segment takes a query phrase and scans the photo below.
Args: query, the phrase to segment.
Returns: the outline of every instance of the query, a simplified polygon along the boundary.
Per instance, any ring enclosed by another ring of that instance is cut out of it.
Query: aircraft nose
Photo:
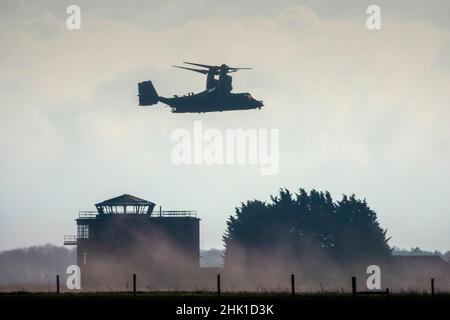
[[[262,100],[258,100],[258,103],[260,107],[263,106],[264,106],[263,101]]]

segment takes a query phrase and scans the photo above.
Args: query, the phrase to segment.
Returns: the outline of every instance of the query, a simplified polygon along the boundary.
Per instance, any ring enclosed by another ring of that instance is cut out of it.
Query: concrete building
[[[138,274],[140,278],[159,279],[181,273],[195,273],[199,267],[199,220],[195,211],[154,211],[155,203],[126,194],[96,204],[97,211],[80,211],[77,220],[77,236],[65,236],[64,245],[77,245],[77,263],[81,270],[81,276],[82,286],[98,283],[122,283],[124,278],[128,278],[133,274]]]

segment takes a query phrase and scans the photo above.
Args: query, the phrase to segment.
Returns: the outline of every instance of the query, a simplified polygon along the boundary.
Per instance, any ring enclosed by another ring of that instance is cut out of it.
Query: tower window
[[[77,238],[82,239],[88,239],[89,237],[89,226],[87,225],[78,225],[78,233]]]

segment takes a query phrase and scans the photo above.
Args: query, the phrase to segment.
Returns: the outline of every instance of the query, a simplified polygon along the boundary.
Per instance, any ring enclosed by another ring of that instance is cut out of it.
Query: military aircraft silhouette
[[[143,81],[138,84],[139,106],[149,106],[161,102],[171,107],[173,113],[202,113],[209,112],[238,110],[259,109],[263,106],[263,102],[252,97],[250,93],[232,93],[232,77],[228,74],[244,69],[249,70],[252,68],[240,68],[230,67],[225,64],[218,66],[207,65],[189,62],[182,63],[201,67],[206,69],[199,69],[180,66],[172,66],[174,67],[196,72],[201,73],[206,75],[206,89],[196,94],[192,93],[182,96],[176,96],[169,98],[163,97],[158,95],[151,81]]]

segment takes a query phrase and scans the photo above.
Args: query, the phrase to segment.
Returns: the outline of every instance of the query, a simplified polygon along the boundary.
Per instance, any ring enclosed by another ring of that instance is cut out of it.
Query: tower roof
[[[123,194],[123,195],[112,198],[96,204],[96,206],[150,206],[152,207],[156,205],[154,203],[137,197],[127,194]]]

